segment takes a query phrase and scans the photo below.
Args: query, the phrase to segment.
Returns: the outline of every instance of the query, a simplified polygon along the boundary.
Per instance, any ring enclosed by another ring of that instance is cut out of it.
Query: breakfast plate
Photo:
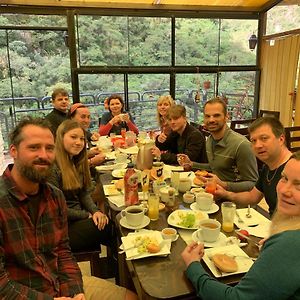
[[[120,169],[116,169],[112,171],[112,176],[116,178],[123,178],[126,172],[126,169],[124,168]]]
[[[151,230],[144,230],[134,233],[130,233],[125,237],[121,237],[123,249],[125,249],[126,259],[137,259],[154,256],[165,256],[170,254],[171,243],[167,241],[163,240],[160,232]],[[159,251],[155,253],[151,253],[146,250],[146,246],[148,242],[154,243],[160,247]]]
[[[225,234],[221,232],[220,233],[219,238],[214,242],[204,242],[202,237],[201,230],[200,228],[200,230],[196,230],[192,235],[192,237],[193,241],[203,243],[205,247],[212,248],[212,247],[216,247],[225,246],[227,241],[227,238]]]
[[[133,147],[125,148],[119,148],[119,151],[123,153],[130,154],[138,154],[138,150],[139,150],[138,146],[131,146]]]
[[[202,220],[207,219],[209,218],[207,213],[201,211],[183,210],[185,209],[180,210],[180,209],[172,212],[169,216],[167,220],[168,224],[172,226],[184,229],[189,229],[193,230],[198,229],[199,222]]]
[[[247,208],[240,208],[242,209],[237,209],[238,214],[243,221],[244,222],[239,222],[237,216],[235,216],[234,223],[235,223],[237,227],[241,228],[247,226],[255,226],[259,224],[268,223],[270,223],[270,220],[265,217],[256,210],[252,208],[250,210],[251,216],[250,218],[246,217],[248,210]]]
[[[237,245],[231,245],[227,246],[217,247],[214,248],[206,249],[203,258],[203,260],[211,271],[215,277],[223,277],[231,275],[244,273],[248,272],[251,267],[253,263],[252,259]],[[226,254],[230,257],[234,258],[238,266],[238,270],[235,272],[230,273],[224,272],[219,271],[216,267],[211,258],[215,254]]]
[[[142,222],[143,223],[138,226],[133,226],[128,224],[126,218],[127,217],[122,217],[120,220],[120,225],[128,229],[137,230],[137,229],[141,229],[147,226],[150,222],[150,218],[148,216],[144,216],[144,218]]]
[[[219,210],[219,206],[217,204],[213,203],[211,209],[206,211],[204,211],[198,208],[198,206],[196,202],[195,202],[191,204],[190,207],[193,211],[199,211],[204,212],[208,214],[212,214],[218,211]]]

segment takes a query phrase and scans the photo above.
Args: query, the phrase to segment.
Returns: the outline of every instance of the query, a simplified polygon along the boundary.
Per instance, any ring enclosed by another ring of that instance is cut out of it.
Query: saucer
[[[219,238],[214,242],[204,242],[202,239],[201,232],[199,235],[200,230],[196,230],[192,235],[192,237],[193,241],[198,242],[204,243],[204,246],[207,247],[214,247],[225,246],[226,244],[227,239],[226,235],[221,232],[220,233]]]
[[[209,210],[200,210],[198,207],[197,203],[195,202],[191,204],[190,207],[193,211],[201,211],[207,213],[207,214],[211,214],[217,212],[219,210],[219,206],[217,204],[213,203],[211,209]]]
[[[128,229],[130,229],[134,230],[143,228],[147,226],[150,222],[150,218],[148,216],[144,216],[143,223],[138,226],[133,226],[128,224],[126,220],[126,217],[122,217],[120,220],[120,225]]]

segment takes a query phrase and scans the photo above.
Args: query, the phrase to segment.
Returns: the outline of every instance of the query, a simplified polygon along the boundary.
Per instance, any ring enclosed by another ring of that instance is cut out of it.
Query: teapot
[[[144,139],[146,140],[139,141],[138,146],[139,148],[136,161],[136,168],[140,170],[150,169],[152,168],[153,160],[152,148],[154,145],[154,141],[150,139]]]

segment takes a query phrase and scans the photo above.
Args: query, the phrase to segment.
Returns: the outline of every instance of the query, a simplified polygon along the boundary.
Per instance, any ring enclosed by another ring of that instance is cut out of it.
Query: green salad
[[[183,227],[190,228],[194,227],[196,219],[194,214],[190,213],[185,213],[187,214],[179,214],[179,216],[181,220],[181,221],[177,224]]]

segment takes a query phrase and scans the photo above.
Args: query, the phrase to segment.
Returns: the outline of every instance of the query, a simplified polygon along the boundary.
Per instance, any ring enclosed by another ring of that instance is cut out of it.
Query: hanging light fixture
[[[249,48],[252,52],[255,48],[257,43],[257,36],[253,33],[250,37],[248,41],[249,41]]]

